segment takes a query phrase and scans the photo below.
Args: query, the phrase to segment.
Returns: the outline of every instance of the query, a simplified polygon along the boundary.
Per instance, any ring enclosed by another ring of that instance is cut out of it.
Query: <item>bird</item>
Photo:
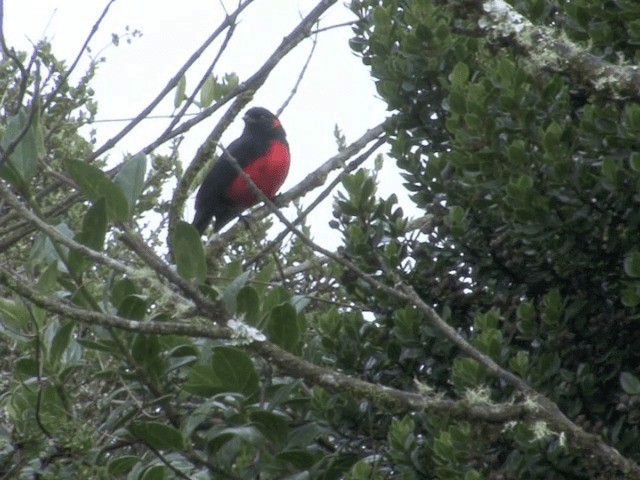
[[[262,107],[251,107],[243,117],[245,125],[241,136],[230,144],[206,176],[198,190],[195,201],[195,214],[192,224],[202,235],[215,216],[214,231],[217,232],[244,210],[256,204],[259,199],[231,162],[230,157],[234,158],[257,187],[268,199],[273,199],[287,177],[290,165],[290,152],[285,131],[279,119],[267,109]]]

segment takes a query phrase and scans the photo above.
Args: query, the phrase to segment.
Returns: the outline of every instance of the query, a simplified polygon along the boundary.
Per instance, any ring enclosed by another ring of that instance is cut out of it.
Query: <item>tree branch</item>
[[[536,405],[535,409],[539,410],[541,417],[555,428],[566,433],[579,447],[595,453],[603,462],[614,465],[622,471],[635,473],[640,476],[640,465],[625,457],[598,437],[586,432],[568,419],[554,402],[528,385],[526,381],[501,366],[491,358],[478,350],[443,319],[432,307],[425,303],[413,288],[407,284],[394,272],[386,271],[387,276],[393,281],[394,285],[390,286],[362,270],[350,261],[318,245],[297,229],[255,185],[233,157],[229,156],[230,161],[239,175],[243,177],[255,195],[263,200],[267,208],[277,216],[293,234],[314,251],[319,252],[345,267],[371,286],[400,301],[412,305],[422,312],[434,327],[463,352],[483,366],[490,373],[520,391]],[[364,395],[363,390],[357,393]]]
[[[174,89],[186,72],[222,32],[234,24],[238,15],[249,5],[254,1],[252,0],[248,0],[239,4],[238,7],[231,16],[227,16],[218,27],[191,56],[168,82],[166,85],[152,101],[130,122],[119,132],[100,147],[89,157],[88,161],[93,160],[112,148],[139,123],[150,114],[162,100],[166,96]],[[178,134],[170,136],[161,135],[161,144]],[[148,148],[143,149],[143,153],[150,153],[154,148]]]
[[[205,141],[198,151],[176,187],[172,200],[172,210],[170,214],[170,234],[176,218],[181,211],[188,194],[189,189],[197,174],[208,166],[212,165],[214,159],[212,158],[215,147],[226,127],[231,123],[239,111],[251,101],[254,92],[264,84],[271,72],[286,55],[305,38],[308,36],[313,26],[324,12],[330,8],[338,0],[321,0],[316,6],[284,39],[268,59],[253,75],[227,95],[192,119],[183,123],[180,127],[174,130],[174,135],[207,117],[230,99],[236,97],[235,102]]]
[[[592,54],[585,48],[570,41],[565,37],[559,37],[553,28],[534,25],[504,0],[485,0],[482,4],[483,12],[478,12],[481,16],[478,21],[490,40],[520,48],[535,69],[568,75],[576,85],[581,85],[594,94],[608,97],[614,100],[629,99],[640,102],[640,68],[635,66],[611,64]]]
[[[109,0],[99,17],[92,27],[90,32],[86,39],[72,64],[59,79],[55,88],[48,96],[43,108],[46,111],[55,97],[77,66],[85,51],[86,51],[89,44],[94,35],[98,32],[100,25],[106,16],[111,6],[116,0]]]
[[[303,378],[311,384],[321,386],[331,391],[349,392],[368,400],[380,408],[392,410],[396,412],[409,411],[423,411],[448,415],[455,418],[474,419],[494,423],[538,418],[535,410],[529,410],[526,404],[510,404],[498,405],[482,403],[475,403],[469,400],[454,401],[395,389],[364,381],[311,363],[293,355],[266,341],[253,343],[247,347],[278,367],[283,372],[293,377]],[[149,335],[182,335],[194,338],[223,339],[233,339],[234,333],[229,327],[221,327],[209,324],[192,324],[172,322],[154,322],[129,320],[118,316],[82,309],[52,297],[38,293],[37,288],[0,263],[0,281],[21,296],[28,299],[41,308],[88,325],[108,327]]]

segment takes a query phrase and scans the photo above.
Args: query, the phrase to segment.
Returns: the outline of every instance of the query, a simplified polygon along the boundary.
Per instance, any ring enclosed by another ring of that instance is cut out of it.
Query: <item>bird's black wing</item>
[[[202,234],[215,215],[216,221],[213,230],[218,230],[240,213],[237,208],[226,195],[228,189],[238,174],[236,170],[230,161],[229,155],[236,159],[240,166],[244,168],[262,155],[258,144],[250,135],[243,135],[229,145],[227,149],[220,157],[205,178],[196,195],[195,207],[196,211],[194,219],[192,223],[196,228]]]

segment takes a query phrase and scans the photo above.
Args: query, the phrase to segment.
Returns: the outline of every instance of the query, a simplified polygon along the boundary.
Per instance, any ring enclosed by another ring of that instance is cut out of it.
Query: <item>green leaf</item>
[[[361,187],[360,192],[360,197],[361,201],[367,200],[372,196],[375,191],[375,183],[373,178],[369,177],[364,180],[364,181]]]
[[[449,208],[449,217],[448,217],[451,223],[454,224],[459,223],[464,219],[465,211],[462,207],[458,206],[452,206],[450,207]]]
[[[526,175],[521,175],[519,178],[517,183],[520,190],[523,191],[530,190],[533,186],[533,180],[530,176]]]
[[[240,291],[236,297],[237,307],[237,314],[244,314],[244,320],[248,325],[256,326],[259,320],[260,308],[260,299],[255,289],[251,286],[245,286]]]
[[[526,376],[529,368],[529,353],[525,351],[519,351],[516,356],[511,358],[509,362],[510,367],[517,373],[522,376]]]
[[[0,323],[11,331],[14,330],[21,331],[29,324],[30,320],[29,312],[23,302],[17,302],[11,299],[5,298],[0,298]]]
[[[249,270],[244,272],[234,279],[225,290],[223,296],[222,300],[228,310],[232,313],[236,313],[237,309],[237,298],[240,292],[246,283],[251,273]]]
[[[285,416],[271,412],[263,411],[255,411],[250,414],[250,418],[253,423],[262,433],[266,437],[271,441],[281,446],[287,439],[289,431],[287,418]]]
[[[253,364],[247,354],[241,350],[231,347],[222,346],[214,348],[210,361],[207,365],[195,365],[190,369],[187,382],[184,386],[184,391],[204,396],[210,396],[222,393],[240,393],[248,397],[258,394],[259,384],[258,376]]]
[[[501,78],[502,82],[509,84],[511,83],[514,77],[516,69],[516,64],[506,56],[501,56],[499,62],[498,62],[496,71]]]
[[[194,365],[189,371],[187,381],[183,386],[184,390],[192,394],[203,396],[212,396],[220,392],[219,387],[219,382],[215,379],[213,367],[209,364],[205,365]]]
[[[545,324],[550,325],[556,325],[560,320],[564,306],[564,301],[558,289],[554,288],[545,295],[543,299],[544,309],[543,308],[542,318]]]
[[[210,361],[220,391],[235,392],[242,393],[248,397],[258,393],[259,385],[258,375],[250,358],[244,351],[233,347],[222,346],[214,349]]]
[[[110,290],[110,296],[111,302],[115,307],[120,308],[123,302],[128,296],[133,295],[138,293],[135,283],[129,278],[125,278],[114,282]]]
[[[58,290],[59,285],[58,284],[58,265],[53,261],[40,275],[38,279],[37,287],[39,292],[48,294]]]
[[[129,218],[129,210],[127,200],[122,192],[111,180],[104,172],[94,166],[78,160],[66,160],[65,165],[68,172],[76,183],[83,194],[92,202],[96,202],[105,197],[108,216],[114,221],[123,222]]]
[[[623,267],[626,274],[632,277],[636,278],[640,278],[640,252],[632,252],[625,257]]]
[[[144,473],[140,478],[140,480],[163,480],[167,479],[166,474],[170,470],[168,468],[162,465],[154,465],[147,468]]]
[[[37,376],[39,369],[35,359],[31,358],[22,358],[17,360],[13,367],[15,372],[21,380],[27,380]]]
[[[348,478],[352,480],[369,480],[375,478],[374,471],[375,473],[374,466],[366,460],[360,460],[353,466],[349,474]]]
[[[103,197],[94,203],[87,211],[83,220],[82,232],[76,236],[75,240],[92,249],[98,251],[102,251],[104,247],[104,243],[107,231],[107,219],[106,200]],[[77,273],[93,263],[77,250],[71,250],[69,256],[68,260],[70,268]]]
[[[636,132],[640,132],[640,106],[635,103],[630,103],[626,105],[625,110],[626,118],[629,125],[631,131]]]
[[[32,122],[24,135],[18,143],[5,164],[0,167],[0,177],[6,180],[17,188],[21,190],[37,172],[37,161],[44,156],[45,151],[42,128],[39,121],[39,113],[32,118]],[[4,151],[22,133],[29,120],[29,116],[24,109],[14,116],[9,119],[2,139],[0,145]]]
[[[466,113],[467,105],[467,101],[465,96],[461,92],[455,91],[451,91],[448,98],[448,108],[454,115],[457,114],[462,115]],[[458,124],[456,121],[454,126],[454,123],[449,124],[449,130],[453,131],[458,129]],[[450,120],[458,120],[458,117],[453,116]]]
[[[453,86],[462,86],[466,84],[468,80],[469,76],[469,67],[465,63],[459,62],[454,67],[449,77],[449,79]]]
[[[129,455],[116,458],[109,462],[108,466],[108,470],[109,474],[113,477],[123,476],[131,471],[134,465],[135,465],[140,461],[140,457]]]
[[[294,295],[291,299],[290,303],[295,309],[297,313],[301,313],[311,302],[311,298],[307,296],[299,295]]]
[[[547,153],[554,154],[559,151],[560,138],[562,134],[563,130],[559,124],[554,121],[547,128],[543,136],[543,144],[544,148]]]
[[[148,302],[147,297],[142,295],[134,294],[133,295],[129,295],[123,298],[118,307],[118,315],[133,320],[143,320],[147,314]]]
[[[107,229],[107,219],[106,200],[102,198],[94,203],[87,211],[83,220],[82,235],[79,241],[91,249],[99,251],[103,250]]]
[[[624,287],[621,293],[621,300],[624,305],[633,308],[640,304],[640,290],[635,282]]]
[[[277,453],[275,457],[277,460],[286,464],[290,464],[301,470],[305,470],[311,468],[315,461],[314,456],[308,452],[308,444],[299,449],[291,449]],[[310,480],[307,471],[307,476],[288,478],[285,480]],[[311,439],[309,442],[310,445],[314,439]],[[340,478],[339,476],[334,478]]]
[[[183,438],[189,438],[200,425],[210,419],[218,410],[218,404],[208,402],[198,405],[190,414],[183,418],[182,427]]]
[[[214,101],[216,94],[216,80],[212,73],[210,74],[205,81],[201,89],[200,94],[200,107],[203,108],[208,107]]]
[[[131,424],[128,428],[129,432],[135,437],[142,440],[146,443],[159,450],[182,450],[184,447],[184,442],[180,431],[171,426],[158,422],[137,422]]]
[[[455,386],[461,390],[480,385],[486,380],[486,369],[473,359],[469,358],[455,358],[453,368],[452,379]]]
[[[174,98],[174,108],[178,108],[181,105],[185,98],[186,84],[186,76],[182,76],[179,80],[176,87],[176,92]]]
[[[628,372],[622,372],[620,375],[620,382],[621,386],[626,393],[630,395],[640,395],[640,381],[637,377],[632,374]]]
[[[49,357],[50,362],[54,365],[58,365],[64,353],[68,347],[72,339],[75,325],[75,321],[67,321],[64,325],[59,328],[55,334],[50,346]]]
[[[154,335],[137,334],[134,339],[131,349],[131,353],[134,360],[139,363],[147,364],[159,355],[161,349],[159,342],[158,337]]]
[[[120,169],[114,178],[114,182],[122,191],[127,201],[129,208],[129,212],[133,212],[134,207],[143,190],[146,170],[147,166],[147,157],[143,154],[138,154],[128,159]]]
[[[61,260],[58,250],[55,248],[54,243],[44,232],[41,232],[36,235],[29,259],[29,264],[35,268],[39,268],[44,264],[49,264],[53,262],[57,262]],[[56,225],[55,224],[55,229],[61,234],[70,239],[74,237],[74,232],[70,229],[66,223],[62,222]],[[67,249],[65,246],[61,246],[61,250],[66,253]]]
[[[629,160],[629,164],[631,169],[636,172],[640,172],[640,152],[632,152],[630,155]]]
[[[388,440],[391,448],[396,450],[403,451],[406,449],[407,441],[411,442],[414,438],[415,423],[410,416],[406,416],[401,419],[394,419],[389,429]]]
[[[469,470],[465,473],[464,480],[482,480],[482,476],[478,471],[474,470]]]
[[[297,320],[297,315],[294,307],[288,303],[276,306],[272,309],[270,313],[267,325],[267,332],[269,340],[288,351],[293,351],[300,341],[301,337],[300,327]]]
[[[373,17],[376,24],[381,25],[386,25],[390,23],[391,19],[391,14],[389,10],[389,7],[385,8],[382,6],[376,6],[373,10]]]
[[[239,427],[233,427],[225,428],[211,436],[207,444],[207,449],[212,453],[216,452],[227,442],[234,438],[238,438],[252,445],[259,447],[264,444],[264,438],[260,431],[256,427],[250,426],[243,426]]]
[[[605,157],[602,162],[601,170],[602,174],[605,178],[611,182],[615,182],[617,174],[617,167],[616,162],[613,158],[609,157]]]
[[[180,221],[177,225],[174,234],[172,243],[174,256],[176,262],[178,273],[184,278],[188,280],[195,280],[199,283],[203,283],[206,277],[207,269],[204,249],[198,232],[193,226],[186,222]]]
[[[288,449],[297,448],[308,449],[308,446],[314,442],[318,437],[327,433],[327,429],[323,428],[318,423],[310,422],[293,429],[288,440]]]

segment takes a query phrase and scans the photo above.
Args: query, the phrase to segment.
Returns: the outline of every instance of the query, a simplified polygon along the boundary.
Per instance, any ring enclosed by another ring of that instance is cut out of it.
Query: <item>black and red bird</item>
[[[243,170],[260,190],[270,199],[274,197],[286,178],[290,163],[290,154],[285,132],[278,118],[266,108],[254,107],[247,111],[243,118],[245,126],[241,136],[230,144],[207,175],[197,193],[195,204],[196,213],[192,223],[201,235],[215,216],[214,231],[218,231],[245,209],[257,203],[258,199],[244,179],[238,173],[230,161],[230,156],[236,160]]]

